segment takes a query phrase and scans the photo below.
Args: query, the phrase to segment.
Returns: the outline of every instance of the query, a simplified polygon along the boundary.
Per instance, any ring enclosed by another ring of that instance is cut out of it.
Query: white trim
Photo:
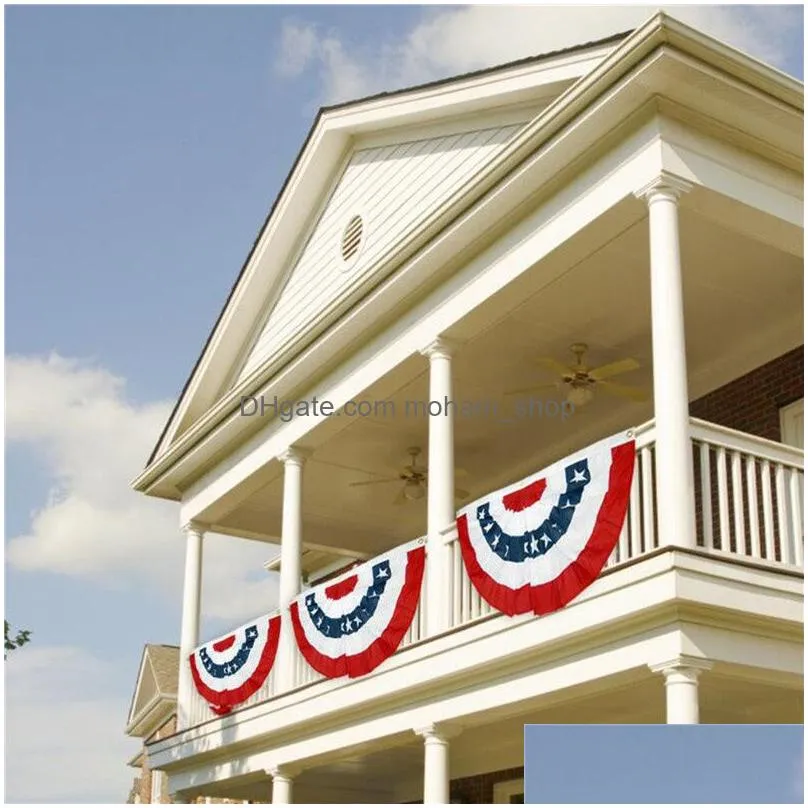
[[[801,449],[804,449],[804,398],[800,399],[780,409],[780,419],[781,441],[784,444]]]
[[[151,771],[151,781],[150,804],[158,804],[162,802],[162,797],[165,773],[160,770]]]
[[[520,778],[511,780],[495,783],[493,789],[493,801],[495,804],[502,803],[510,803],[510,797],[521,793],[524,797],[524,779]]]

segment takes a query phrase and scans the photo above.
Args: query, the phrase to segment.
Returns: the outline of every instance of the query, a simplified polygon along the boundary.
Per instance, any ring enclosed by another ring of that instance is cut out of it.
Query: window
[[[804,400],[802,399],[780,409],[781,435],[781,442],[799,448],[804,448]]]
[[[150,802],[154,804],[162,803],[163,783],[164,772],[160,771],[153,771],[151,778],[151,797]]]
[[[524,804],[524,779],[518,779],[500,782],[495,784],[493,791],[493,802],[496,804],[502,803],[519,804]]]

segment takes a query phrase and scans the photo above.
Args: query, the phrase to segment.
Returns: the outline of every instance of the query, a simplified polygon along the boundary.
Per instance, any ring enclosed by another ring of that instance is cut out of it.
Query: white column
[[[279,597],[282,625],[276,665],[276,687],[278,692],[283,692],[294,686],[294,667],[296,656],[295,640],[288,607],[301,591],[302,513],[303,466],[311,452],[298,447],[291,447],[277,459],[284,463],[284,476]]]
[[[424,739],[424,804],[450,804],[449,739],[457,734],[457,730],[436,724],[430,724],[424,727],[415,729],[415,733]]]
[[[292,773],[285,767],[276,767],[268,771],[272,778],[272,804],[292,804],[293,778]]]
[[[443,338],[438,338],[421,351],[430,360],[429,409],[428,487],[426,592],[427,596],[427,635],[432,636],[449,628],[450,600],[447,536],[455,522],[454,449],[454,422],[455,406],[453,399],[451,359],[454,344]]]
[[[680,657],[676,659],[650,666],[652,671],[662,673],[665,681],[666,695],[666,723],[671,724],[699,724],[699,717],[698,681],[700,673],[704,670],[709,670],[712,666],[711,662],[702,658]]]
[[[656,480],[659,544],[696,547],[695,507],[692,450],[689,432],[689,413],[686,354],[678,217],[678,200],[680,195],[690,189],[690,184],[671,175],[663,174],[636,194],[648,203],[649,220],[654,402],[656,430]]]
[[[180,730],[189,726],[189,716],[190,698],[193,686],[188,659],[199,642],[199,631],[201,596],[201,584],[203,552],[202,546],[204,531],[201,525],[191,522],[183,527],[186,538],[186,551],[180,643],[180,659],[178,689],[178,706],[177,725]]]

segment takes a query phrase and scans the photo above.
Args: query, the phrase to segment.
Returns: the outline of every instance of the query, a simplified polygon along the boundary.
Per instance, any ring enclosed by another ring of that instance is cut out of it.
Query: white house
[[[269,802],[520,802],[524,723],[801,722],[803,684],[803,84],[660,13],[629,34],[451,79],[321,110],[146,467],[133,485],[147,495],[176,500],[187,543],[177,733],[147,745],[149,767],[164,771],[175,802],[206,796]],[[455,515],[505,487],[589,450],[610,435],[631,443],[622,514],[607,555],[572,599],[535,613],[504,614],[476,584]],[[200,577],[206,531],[281,544],[279,612],[223,638],[199,637]],[[383,555],[395,577],[404,557],[417,608],[397,618],[402,637],[352,677],[328,668],[331,636],[309,641],[305,621],[339,620],[327,611],[369,575]],[[302,573],[313,579],[337,572],[330,582],[301,593]],[[240,670],[233,687],[217,696],[216,687]]]

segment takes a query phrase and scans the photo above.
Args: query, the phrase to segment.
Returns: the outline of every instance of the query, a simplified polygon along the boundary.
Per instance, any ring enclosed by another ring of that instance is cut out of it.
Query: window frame
[[[787,445],[797,447],[796,434],[797,430],[796,426],[797,416],[804,415],[804,399],[800,398],[790,404],[780,408],[780,422],[781,442]],[[800,436],[803,438],[802,442],[804,442],[804,436]]]
[[[497,804],[510,802],[510,797],[520,793],[524,795],[524,778],[510,779],[512,780],[502,781],[494,784],[493,789],[493,802]]]

